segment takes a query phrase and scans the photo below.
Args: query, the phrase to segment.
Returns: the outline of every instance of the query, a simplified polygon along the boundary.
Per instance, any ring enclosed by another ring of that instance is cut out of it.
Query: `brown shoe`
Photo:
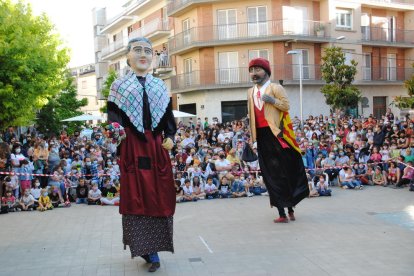
[[[296,220],[294,214],[294,212],[289,212],[288,214],[289,218],[291,221],[295,221]]]
[[[158,269],[160,268],[160,264],[159,262],[155,262],[153,263],[152,263],[148,270],[148,272],[154,272]]]
[[[279,217],[278,219],[274,219],[274,223],[287,223],[290,221],[285,217]]]

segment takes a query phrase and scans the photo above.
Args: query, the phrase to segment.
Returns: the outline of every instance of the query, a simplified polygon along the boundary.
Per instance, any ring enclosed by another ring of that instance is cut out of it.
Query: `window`
[[[234,9],[231,9],[227,10],[217,10],[217,18],[218,38],[221,39],[228,39],[237,37],[237,21],[236,10]]]
[[[248,24],[248,35],[251,36],[262,36],[267,35],[268,31],[267,30],[267,16],[266,7],[264,6],[260,6],[258,7],[251,7],[247,8]]]
[[[397,70],[396,58],[396,54],[387,54],[387,80],[392,81],[396,81],[397,79],[396,68]]]
[[[238,83],[239,81],[238,55],[238,52],[222,52],[218,54],[219,63],[218,61],[219,69],[219,74],[218,78],[220,83],[224,84],[231,83]]]
[[[363,53],[363,80],[371,80],[372,73],[371,62],[371,53]]]
[[[307,49],[296,49],[294,50],[298,50],[302,52],[302,54],[303,55],[297,54],[292,55],[293,75],[293,79],[297,80],[300,79],[300,57],[302,56],[302,78],[305,79],[310,79],[310,75],[309,56],[309,50]]]
[[[346,49],[342,50],[344,51],[345,57],[345,65],[351,65],[351,61],[353,58],[353,52],[355,51],[347,49]]]
[[[190,25],[190,20],[188,19],[186,19],[182,21],[183,39],[184,45],[186,45],[190,43],[191,42]]]
[[[192,83],[192,59],[190,58],[184,60],[184,76],[185,86],[190,86]]]
[[[348,29],[352,29],[352,12],[351,10],[341,9],[337,9],[336,12],[336,26],[337,28]]]
[[[133,30],[133,26],[131,25],[132,26],[128,26],[127,31],[129,37],[130,34]]]
[[[249,55],[248,53],[249,59],[249,61],[255,58],[259,58],[257,57],[263,58],[269,60],[268,50],[264,49],[259,49],[261,50],[249,50]]]

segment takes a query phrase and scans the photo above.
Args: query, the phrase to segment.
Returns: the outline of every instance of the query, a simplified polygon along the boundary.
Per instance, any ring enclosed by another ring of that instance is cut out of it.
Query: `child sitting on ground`
[[[228,183],[228,180],[226,176],[224,176],[221,178],[221,182],[219,186],[219,194],[221,198],[229,198],[231,195],[230,187]]]
[[[78,186],[76,188],[76,204],[80,204],[82,203],[86,204],[88,203],[87,198],[88,200],[88,187],[87,187],[85,182],[85,178],[81,177],[79,180]]]
[[[314,181],[310,175],[309,173],[306,173],[307,178],[308,182],[309,192],[310,190],[309,197],[318,197],[319,195],[319,194],[316,188],[315,187]]]
[[[18,205],[15,198],[10,190],[7,190],[5,195],[1,200],[1,213],[15,212],[16,208]]]
[[[33,197],[35,201],[34,206],[36,209],[38,206],[38,201],[41,195],[40,180],[36,178],[32,181],[32,187],[30,191],[30,192]]]
[[[213,178],[212,176],[208,176],[207,179],[207,183],[205,184],[204,191],[206,194],[206,198],[209,199],[217,198],[219,195],[219,193],[216,186],[213,183]]]
[[[332,190],[328,189],[328,185],[325,180],[325,176],[324,175],[320,175],[319,178],[319,180],[317,184],[317,189],[319,196],[331,196],[331,191]]]
[[[193,179],[193,184],[192,182],[194,193],[198,199],[205,199],[205,195],[203,186],[201,182],[200,181],[200,177],[194,176]]]
[[[59,191],[57,187],[52,186],[49,191],[50,191],[50,195],[49,197],[51,201],[52,206],[55,208],[59,207],[59,205],[61,202],[61,200],[59,195]]]
[[[113,186],[112,185],[109,178],[105,178],[104,183],[104,185],[101,191],[102,195],[101,200],[100,198],[101,204],[102,205],[119,205],[119,200],[120,200],[117,189]]]
[[[89,191],[88,196],[88,205],[99,205],[100,203],[101,196],[101,192],[98,187],[98,185],[96,181],[92,181],[92,189]]]
[[[182,189],[180,180],[174,180],[175,184],[176,197],[176,201],[177,203],[182,202],[183,196],[183,189]]]
[[[237,198],[239,197],[243,197],[247,196],[244,186],[243,181],[240,180],[240,176],[239,174],[235,174],[234,176],[234,180],[231,186],[232,196],[233,197]]]
[[[182,202],[195,201],[197,201],[198,198],[197,197],[194,193],[193,187],[191,186],[191,182],[189,179],[185,179],[184,184],[183,188],[182,186],[183,192],[183,197]]]
[[[34,197],[30,194],[30,189],[25,189],[17,207],[23,211],[30,211],[34,209],[35,205],[35,201]]]
[[[46,189],[42,189],[41,191],[41,195],[38,202],[39,204],[38,208],[36,208],[40,211],[52,210],[53,208],[53,206],[49,197]]]

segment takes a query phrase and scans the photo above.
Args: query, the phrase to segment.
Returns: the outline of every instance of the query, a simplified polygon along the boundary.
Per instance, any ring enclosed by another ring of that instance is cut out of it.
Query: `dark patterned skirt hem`
[[[166,251],[174,253],[173,238],[173,216],[167,217],[154,217],[148,216],[126,215],[122,215],[123,239],[124,248],[128,245],[130,249],[132,258],[162,251]]]

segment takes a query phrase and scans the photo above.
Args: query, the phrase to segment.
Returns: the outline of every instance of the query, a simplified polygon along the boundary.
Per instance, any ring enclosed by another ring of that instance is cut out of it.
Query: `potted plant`
[[[324,37],[324,32],[325,26],[323,24],[319,23],[315,26],[315,30],[317,37]]]

